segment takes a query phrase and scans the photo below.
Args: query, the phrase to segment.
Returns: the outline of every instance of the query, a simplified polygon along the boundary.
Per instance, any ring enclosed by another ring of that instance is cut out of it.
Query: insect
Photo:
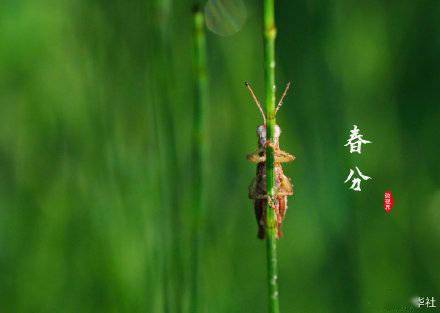
[[[287,196],[293,195],[293,188],[290,179],[284,175],[281,164],[293,161],[295,157],[279,148],[279,139],[281,132],[280,126],[276,125],[274,131],[273,142],[266,139],[266,117],[260,103],[254,93],[250,85],[246,82],[246,86],[249,91],[252,98],[256,104],[263,118],[263,124],[258,126],[256,130],[258,138],[258,147],[256,151],[247,155],[247,160],[257,164],[256,172],[256,176],[252,181],[249,187],[249,198],[254,201],[254,207],[258,228],[257,236],[261,239],[265,239],[266,212],[267,204],[275,211],[276,217],[276,238],[282,237],[281,224],[284,218],[287,208]],[[266,188],[266,159],[265,152],[268,145],[274,149],[274,165],[275,191],[273,196],[268,196]],[[276,115],[281,106],[291,83],[288,83],[275,110]]]

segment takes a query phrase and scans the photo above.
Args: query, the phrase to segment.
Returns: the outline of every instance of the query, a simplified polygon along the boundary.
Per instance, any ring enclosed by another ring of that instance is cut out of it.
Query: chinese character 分
[[[436,307],[435,305],[435,301],[434,297],[429,298],[428,296],[425,300],[426,307],[432,308]]]
[[[370,143],[372,142],[361,138],[364,136],[358,133],[361,132],[357,126],[358,125],[353,125],[353,129],[350,132],[350,137],[347,141],[347,143],[343,146],[350,146],[350,153],[352,153],[356,152],[360,154],[361,154],[361,145],[364,144]]]
[[[349,189],[353,189],[355,191],[361,191],[360,185],[361,183],[361,178],[364,180],[368,180],[372,178],[363,174],[362,174],[358,167],[355,167],[358,175],[360,176],[352,179],[352,184]],[[346,183],[353,177],[353,176],[355,172],[353,169],[350,169],[350,171],[349,175],[345,181],[343,182]]]

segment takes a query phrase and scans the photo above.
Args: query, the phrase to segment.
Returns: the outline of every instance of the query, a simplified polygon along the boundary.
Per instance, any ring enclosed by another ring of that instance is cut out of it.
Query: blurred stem
[[[181,313],[183,309],[184,272],[181,229],[182,221],[181,203],[179,190],[180,176],[176,146],[176,131],[173,119],[172,94],[175,78],[174,73],[169,73],[163,69],[173,67],[175,60],[173,53],[174,49],[172,31],[171,1],[154,0],[148,8],[154,10],[156,18],[150,26],[155,28],[154,39],[151,43],[156,54],[155,62],[152,62],[152,69],[158,83],[154,88],[158,93],[159,102],[156,106],[157,116],[155,129],[158,137],[158,150],[160,154],[157,161],[160,166],[160,186],[161,212],[163,227],[166,231],[162,237],[163,242],[161,251],[165,254],[164,258],[163,277],[165,289],[163,303],[165,312],[172,312]]]
[[[276,124],[275,111],[275,45],[276,31],[274,15],[274,0],[264,0],[263,12],[264,26],[263,32],[264,44],[264,57],[265,103],[267,123],[266,125],[267,140],[273,143],[274,128]],[[268,284],[268,304],[270,313],[279,313],[279,301],[277,277],[277,271],[276,222],[276,215],[268,200],[266,211],[266,237]],[[272,199],[274,195],[275,176],[274,173],[274,149],[268,145],[266,148],[266,179],[267,193]]]
[[[194,158],[193,162],[194,170],[194,186],[193,216],[194,218],[192,240],[192,255],[191,300],[190,308],[192,313],[197,312],[200,304],[198,300],[199,292],[198,284],[199,282],[199,258],[201,242],[202,218],[203,218],[204,206],[203,196],[204,192],[203,184],[205,152],[205,112],[207,105],[207,96],[208,92],[207,88],[206,65],[206,43],[203,10],[197,5],[193,9],[194,27],[194,59],[196,82],[196,96],[194,110],[194,119],[193,140]]]

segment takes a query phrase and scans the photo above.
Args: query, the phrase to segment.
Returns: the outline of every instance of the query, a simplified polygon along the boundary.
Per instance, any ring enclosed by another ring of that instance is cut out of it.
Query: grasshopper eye
[[[257,133],[258,137],[263,138],[267,137],[266,136],[266,129],[265,125],[261,125],[257,127]]]
[[[275,125],[274,130],[274,137],[277,138],[280,136],[281,132],[281,128],[277,125]]]

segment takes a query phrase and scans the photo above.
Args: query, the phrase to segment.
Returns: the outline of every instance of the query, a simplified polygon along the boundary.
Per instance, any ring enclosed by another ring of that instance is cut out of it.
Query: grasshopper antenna
[[[281,98],[276,108],[275,113],[276,114],[282,105],[283,103],[283,101],[290,87],[290,82],[288,82],[283,93]]]
[[[247,82],[245,82],[245,84],[251,95],[259,110],[261,114],[263,119],[264,125],[266,125],[266,118],[263,110],[260,103],[259,102],[252,89],[249,83]]]

